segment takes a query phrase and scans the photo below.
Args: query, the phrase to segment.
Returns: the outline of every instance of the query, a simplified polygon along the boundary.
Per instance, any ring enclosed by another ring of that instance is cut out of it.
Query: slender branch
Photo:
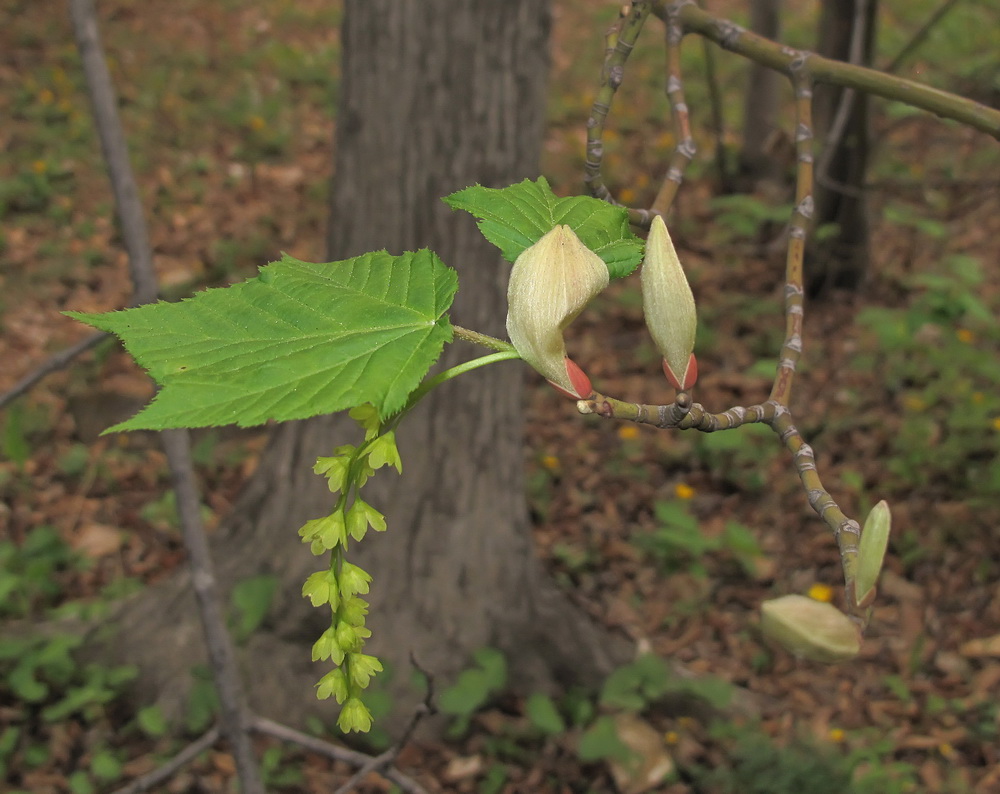
[[[220,721],[223,734],[232,747],[243,794],[263,794],[264,789],[260,780],[256,759],[248,733],[248,713],[231,638],[226,627],[209,547],[200,514],[200,502],[192,464],[189,433],[185,430],[163,430],[161,435],[171,473],[184,544],[192,571],[192,582],[220,704]]]
[[[753,423],[764,424],[771,428],[791,453],[809,504],[834,534],[840,553],[847,594],[847,609],[863,629],[867,626],[870,611],[857,605],[854,590],[856,576],[858,544],[861,530],[858,522],[846,516],[823,485],[818,473],[814,453],[795,426],[788,408],[773,400],[747,407],[735,406],[721,413],[711,413],[698,403],[693,403],[688,393],[680,392],[672,405],[646,405],[622,401],[597,393],[576,404],[581,414],[595,414],[605,418],[625,420],[661,428],[689,429],[707,433],[732,429]]]
[[[955,120],[1000,139],[1000,111],[963,97],[873,69],[844,63],[811,53],[801,52],[748,31],[729,21],[714,16],[690,2],[681,2],[678,12],[685,31],[700,34],[724,48],[788,75],[794,61],[808,57],[810,74],[814,81],[852,88],[919,108],[945,118]],[[655,0],[654,12],[661,17],[666,16],[668,4],[663,0]]]
[[[133,781],[126,786],[116,790],[113,794],[139,794],[150,790],[169,779],[180,769],[216,743],[220,736],[219,726],[215,725],[204,734],[186,747],[169,760],[151,772]]]
[[[183,430],[168,430],[161,434],[174,484],[181,527],[192,570],[192,581],[220,703],[221,732],[232,748],[243,794],[263,794],[264,790],[247,727],[247,712],[230,636],[225,625],[210,552],[200,515],[200,502],[193,470],[188,432]],[[158,291],[146,223],[131,167],[124,133],[99,37],[93,0],[70,0],[73,25],[84,68],[85,79],[103,152],[107,162],[119,219],[128,254],[136,305],[156,300]]]
[[[777,371],[769,399],[788,406],[796,366],[802,351],[802,333],[804,310],[804,257],[807,232],[814,213],[813,182],[813,137],[811,117],[812,97],[812,84],[805,70],[806,59],[795,62],[791,73],[795,99],[796,186],[795,205],[790,223],[786,263],[785,308],[786,328]]]
[[[828,491],[823,486],[819,475],[813,450],[804,440],[792,420],[790,412],[783,405],[769,424],[792,455],[804,490],[810,505],[832,531],[839,548],[846,592],[847,609],[863,629],[867,626],[871,611],[856,604],[855,583],[858,564],[858,548],[861,532],[858,522],[846,516]]]
[[[0,396],[0,410],[18,397],[25,393],[45,377],[50,374],[66,367],[75,360],[78,356],[94,347],[110,335],[103,332],[98,332],[63,350],[51,356],[48,360],[33,371],[23,377],[8,391]]]
[[[602,72],[601,83],[587,122],[587,137],[584,181],[592,195],[613,204],[618,204],[605,184],[601,172],[603,156],[603,136],[605,123],[615,94],[624,79],[624,67],[639,34],[651,10],[651,0],[634,0],[630,10],[621,18],[618,26],[612,28],[607,35],[607,55]],[[641,212],[632,210],[629,219],[642,225],[643,219],[648,226],[648,216],[644,219]]]
[[[924,43],[935,26],[957,5],[960,0],[947,0],[939,7],[892,60],[882,70],[887,73],[895,73],[902,64],[907,59]]]
[[[323,740],[301,732],[279,723],[257,716],[252,719],[250,726],[251,730],[277,738],[284,741],[296,744],[319,755],[357,767],[361,767],[368,763],[372,757],[364,753],[337,746]],[[389,767],[379,772],[387,779],[408,794],[429,794],[420,784],[393,767]]]
[[[667,81],[666,92],[670,103],[672,124],[676,143],[664,180],[651,208],[650,213],[665,215],[672,205],[683,179],[684,172],[694,157],[696,148],[691,131],[689,111],[684,94],[681,69],[680,48],[683,33],[676,11],[673,7],[667,14],[665,31],[667,66]]]

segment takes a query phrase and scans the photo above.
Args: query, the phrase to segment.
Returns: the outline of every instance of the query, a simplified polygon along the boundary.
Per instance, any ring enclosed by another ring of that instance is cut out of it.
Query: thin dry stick
[[[220,702],[221,730],[232,749],[243,794],[263,794],[263,788],[247,726],[246,708],[231,641],[224,621],[210,554],[200,517],[200,502],[194,477],[187,430],[163,431],[162,437],[174,484],[181,527],[192,570],[192,580]],[[70,4],[74,30],[84,67],[85,79],[93,110],[94,118],[115,196],[116,208],[128,252],[134,290],[134,302],[140,304],[155,300],[158,292],[147,228],[130,162],[124,133],[117,109],[117,102],[100,41],[93,0],[71,0]]]
[[[887,73],[894,73],[925,41],[935,26],[957,5],[960,0],[947,0],[939,7],[901,50],[882,70]]]
[[[256,716],[252,721],[250,726],[252,730],[278,739],[296,744],[307,750],[337,761],[343,762],[356,767],[364,767],[373,757],[364,753],[333,745],[325,741],[262,717]],[[387,779],[408,794],[429,794],[422,786],[395,768],[389,767],[379,772]]]
[[[28,391],[46,376],[67,366],[83,353],[94,347],[110,335],[103,332],[98,332],[65,349],[54,355],[32,372],[22,378],[7,392],[0,396],[0,410],[15,399]]]
[[[126,786],[116,790],[113,794],[139,794],[150,790],[167,780],[183,767],[216,743],[221,735],[217,725],[211,728],[204,734],[175,755],[174,757],[151,772],[135,780]]]
[[[432,676],[420,667],[411,653],[410,659],[411,663],[417,671],[423,674],[427,684],[423,701],[415,710],[406,729],[397,741],[380,755],[373,757],[365,764],[342,786],[336,790],[333,794],[348,794],[352,791],[373,771],[383,775],[383,770],[392,765],[401,750],[411,739],[417,727],[424,717],[436,713],[433,703],[434,681]]]

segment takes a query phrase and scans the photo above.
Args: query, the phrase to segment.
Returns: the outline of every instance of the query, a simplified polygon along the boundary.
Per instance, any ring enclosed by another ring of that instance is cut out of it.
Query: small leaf
[[[533,726],[548,735],[557,735],[565,732],[567,726],[551,698],[541,693],[534,693],[528,697],[525,706],[525,712]]]
[[[148,707],[142,708],[137,712],[136,717],[139,728],[148,736],[152,738],[157,738],[165,735],[170,728],[163,713],[159,706],[154,705]]]
[[[859,544],[858,557],[858,566],[855,583],[856,601],[859,604],[865,603],[874,590],[882,567],[891,529],[891,513],[886,500],[881,500],[871,510],[865,521]]]
[[[576,753],[583,762],[592,762],[604,760],[615,760],[626,764],[632,757],[632,753],[618,735],[613,719],[608,716],[601,716],[581,735]]]
[[[370,402],[383,417],[400,409],[453,335],[446,314],[457,288],[457,275],[427,249],[394,257],[383,251],[328,264],[305,263],[288,256],[261,269],[259,277],[228,288],[206,290],[178,303],[162,302],[105,314],[67,313],[75,319],[117,335],[135,358],[163,388],[140,414],[104,432],[223,425],[253,426],[272,420],[284,421],[331,413]]]
[[[505,656],[501,651],[491,648],[481,648],[474,652],[473,657],[475,661],[483,671],[486,677],[487,686],[493,690],[501,690],[507,683],[507,665]]]
[[[239,581],[234,586],[231,593],[231,604],[237,615],[234,633],[238,641],[245,639],[259,627],[269,611],[278,583],[277,577],[272,574],[263,574]]]
[[[643,244],[630,230],[627,210],[591,197],[580,196],[560,198],[554,195],[545,177],[540,177],[536,182],[526,180],[502,189],[493,189],[476,185],[454,193],[443,199],[452,208],[468,211],[479,219],[478,226],[487,239],[499,248],[506,261],[514,262],[523,251],[531,246],[558,225],[568,225],[586,246],[604,261],[612,278],[620,278],[632,272],[641,260]]]

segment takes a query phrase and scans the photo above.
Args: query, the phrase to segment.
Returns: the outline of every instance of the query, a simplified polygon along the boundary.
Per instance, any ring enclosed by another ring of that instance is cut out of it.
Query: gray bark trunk
[[[816,137],[823,147],[834,146],[833,150],[818,155],[815,223],[817,228],[832,224],[836,228],[832,236],[810,247],[806,275],[810,293],[816,296],[832,288],[859,289],[866,274],[870,251],[870,211],[864,185],[871,140],[869,109],[870,103],[866,94],[854,91],[849,114],[839,136],[830,141],[844,89],[821,85],[815,91],[814,117]],[[874,52],[877,0],[826,0],[822,7],[817,50],[821,55],[871,66]],[[851,59],[852,32],[859,21],[863,26],[860,57]]]
[[[429,245],[462,274],[453,317],[456,323],[502,335],[508,267],[478,232],[471,217],[448,210],[439,197],[475,182],[498,187],[536,173],[543,123],[547,66],[548,0],[503,0],[474,4],[461,0],[348,0],[342,34],[344,55],[329,239],[331,258],[337,259],[384,247],[394,253]],[[545,689],[555,681],[593,681],[613,665],[607,639],[543,576],[535,555],[526,512],[522,474],[521,368],[507,363],[459,379],[437,390],[398,432],[404,476],[380,472],[366,490],[366,499],[388,515],[388,533],[371,533],[350,555],[373,575],[369,624],[374,633],[366,649],[384,658],[395,671],[391,688],[396,716],[407,715],[421,693],[408,688],[410,654],[444,686],[467,663],[471,652],[488,644],[506,652],[515,689]],[[322,565],[297,542],[296,530],[306,520],[328,514],[333,502],[323,480],[310,471],[315,458],[354,438],[343,418],[326,417],[279,426],[250,483],[215,541],[220,583],[273,571],[283,581],[265,626],[242,649],[251,705],[264,715],[295,724],[311,713],[332,721],[336,706],[315,701],[312,684],[329,668],[309,662],[309,646],[324,628],[328,613],[313,609],[299,596],[302,580]],[[142,685],[175,714],[192,666],[203,654],[185,575],[130,601],[119,617],[121,649],[144,670]],[[446,364],[469,357],[474,351],[455,344],[446,351]]]
[[[786,83],[781,74],[755,63],[750,66],[749,80],[744,105],[743,146],[740,158],[740,169],[743,176],[753,181],[764,179],[777,180],[787,173],[788,164],[785,158],[774,156],[774,139],[782,90]],[[776,42],[780,36],[780,0],[753,0],[750,4],[750,30]]]

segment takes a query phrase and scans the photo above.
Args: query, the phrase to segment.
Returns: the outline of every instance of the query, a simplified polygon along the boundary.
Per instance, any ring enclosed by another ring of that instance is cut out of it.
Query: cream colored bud
[[[830,604],[799,595],[787,595],[763,602],[761,626],[763,634],[797,656],[822,663],[836,663],[855,657],[860,651],[861,635],[858,626],[846,615]]]
[[[642,296],[646,323],[657,347],[664,359],[664,370],[676,389],[687,389],[693,385],[697,371],[692,355],[696,331],[696,309],[692,292],[662,217],[658,215],[653,218],[647,240],[645,256],[641,271]]]
[[[562,332],[592,299],[609,284],[609,273],[606,265],[600,257],[584,245],[570,227],[560,224],[522,252],[514,263],[508,287],[508,305],[507,328],[512,344],[525,361],[552,383],[576,399],[588,397],[591,391],[589,381],[579,368],[567,358]]]

